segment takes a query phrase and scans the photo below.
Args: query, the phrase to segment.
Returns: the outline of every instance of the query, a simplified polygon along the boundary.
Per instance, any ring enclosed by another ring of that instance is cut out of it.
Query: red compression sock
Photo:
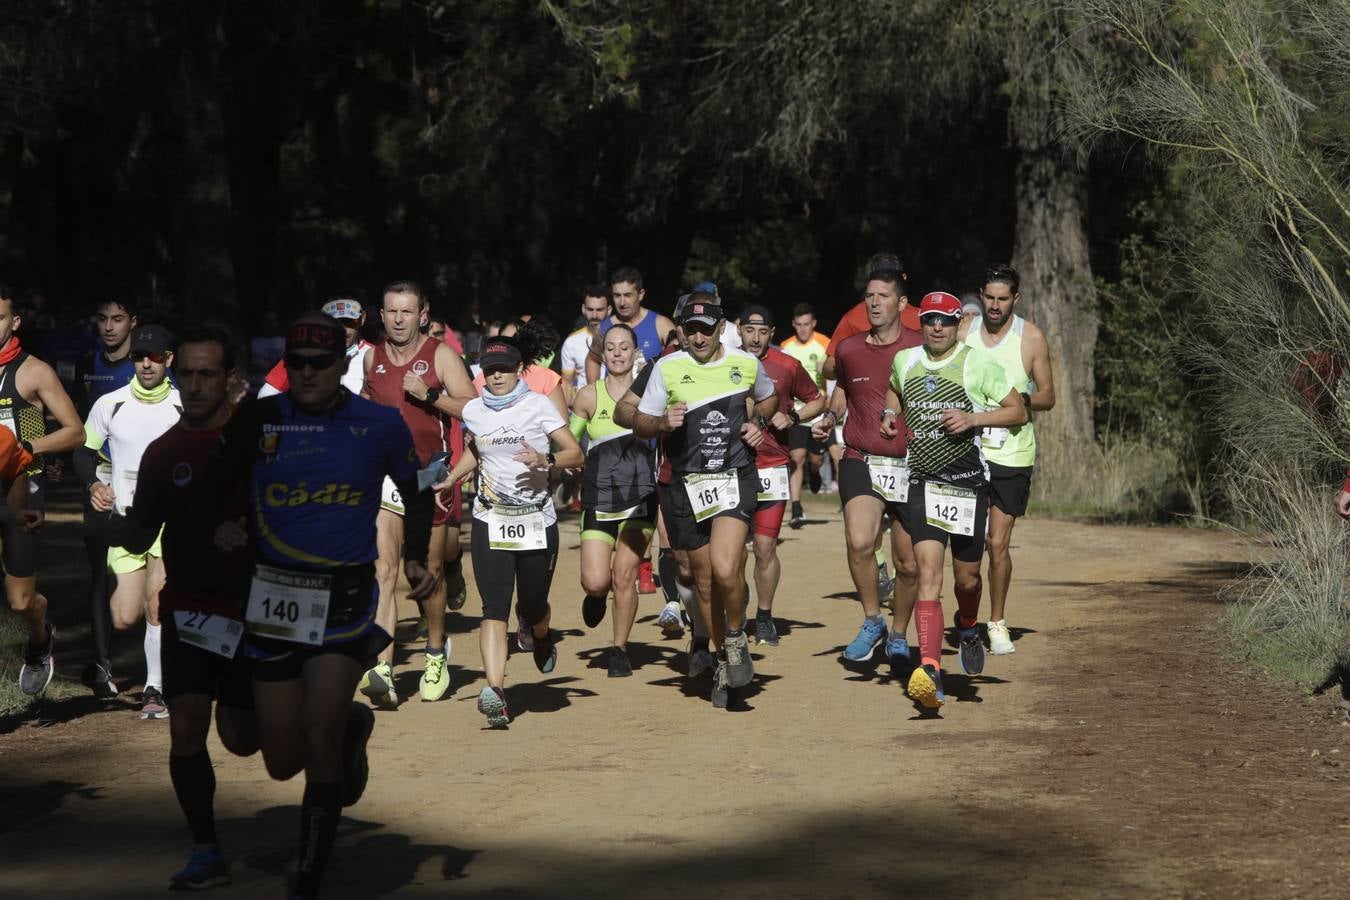
[[[982,576],[977,575],[974,586],[969,590],[962,590],[958,585],[954,590],[958,604],[961,628],[970,628],[977,624],[980,604],[982,596]]]
[[[941,650],[943,637],[943,614],[941,600],[918,600],[915,604],[914,613],[921,660],[923,664],[930,664],[940,669]]]

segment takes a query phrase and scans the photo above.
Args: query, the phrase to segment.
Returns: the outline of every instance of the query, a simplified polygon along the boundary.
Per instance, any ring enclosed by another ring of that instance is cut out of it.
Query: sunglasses
[[[157,352],[136,351],[129,354],[133,362],[138,363],[146,359],[156,364],[164,364],[167,360],[167,353],[161,352]]]
[[[334,366],[339,356],[335,353],[323,353],[311,355],[292,352],[285,354],[284,358],[288,370],[301,371],[307,368],[317,371],[326,370]]]
[[[716,329],[716,326],[690,320],[682,326],[686,334],[713,335]]]
[[[930,313],[921,317],[921,324],[926,325],[931,325],[940,324],[946,327],[954,327],[960,324],[961,316],[953,316],[936,313]]]

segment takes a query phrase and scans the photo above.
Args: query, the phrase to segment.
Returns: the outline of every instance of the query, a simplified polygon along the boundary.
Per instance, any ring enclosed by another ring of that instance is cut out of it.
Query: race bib
[[[111,462],[100,462],[96,468],[96,476],[98,480],[105,485],[111,486],[113,478],[113,472]]]
[[[256,634],[318,646],[323,643],[332,588],[331,575],[290,572],[258,564],[252,580],[245,619],[249,630]]]
[[[233,659],[243,632],[243,625],[238,621],[222,616],[199,612],[173,611],[179,639],[188,644],[229,659]]]
[[[785,501],[789,499],[789,485],[788,470],[786,466],[775,467],[758,469],[759,488],[756,499],[761,502],[770,502]]]
[[[906,459],[881,456],[867,456],[866,460],[872,489],[888,502],[903,503],[907,502],[909,489],[909,473]]]
[[[981,446],[986,448],[993,449],[1001,448],[1008,439],[1010,435],[1009,429],[1000,427],[996,428],[984,428],[981,437]]]
[[[735,471],[722,473],[691,475],[684,476],[685,490],[693,508],[695,521],[702,522],[721,513],[738,508],[740,504],[738,477]]]
[[[636,516],[644,505],[640,503],[630,508],[620,511],[607,512],[601,511],[595,511],[594,515],[596,522],[611,522],[626,521]]]
[[[977,499],[976,491],[927,481],[924,486],[925,494],[925,517],[928,524],[954,535],[973,536]]]
[[[381,507],[402,516],[405,511],[401,495],[393,480],[385,476],[382,484]]]
[[[495,505],[488,510],[489,543],[490,549],[513,551],[530,551],[547,549],[547,526],[542,508],[535,506],[514,507]]]

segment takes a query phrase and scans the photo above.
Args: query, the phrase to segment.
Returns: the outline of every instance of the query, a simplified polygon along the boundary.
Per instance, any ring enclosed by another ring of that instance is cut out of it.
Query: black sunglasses
[[[921,324],[935,324],[940,323],[946,327],[954,327],[960,324],[961,316],[952,316],[936,313],[928,313],[921,317]]]
[[[317,371],[326,370],[334,366],[338,358],[336,353],[323,353],[311,355],[292,352],[285,354],[285,362],[288,370],[301,371],[307,368]]]

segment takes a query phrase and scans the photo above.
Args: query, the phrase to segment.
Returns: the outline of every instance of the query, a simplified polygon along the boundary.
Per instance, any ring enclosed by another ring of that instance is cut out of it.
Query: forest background
[[[345,291],[373,301],[385,281],[416,278],[455,327],[530,311],[570,327],[584,287],[621,264],[644,271],[649,306],[669,312],[676,295],[701,278],[716,281],[730,308],[765,302],[786,322],[795,303],[812,302],[826,332],[856,300],[865,258],[894,249],[907,263],[912,301],[934,289],[972,294],[986,265],[1008,260],[1023,272],[1021,312],[1048,332],[1059,393],[1057,409],[1038,418],[1037,510],[1062,515],[1239,526],[1262,542],[1257,565],[1231,588],[1225,619],[1235,651],[1284,676],[1307,682],[1350,644],[1350,543],[1330,504],[1350,450],[1343,366],[1350,339],[1350,201],[1346,192],[1350,122],[1350,2],[1346,0],[852,0],[674,0],[194,0],[0,0],[0,279],[27,292],[50,321],[79,320],[99,300],[123,295],[168,321],[216,318],[252,332]]]

